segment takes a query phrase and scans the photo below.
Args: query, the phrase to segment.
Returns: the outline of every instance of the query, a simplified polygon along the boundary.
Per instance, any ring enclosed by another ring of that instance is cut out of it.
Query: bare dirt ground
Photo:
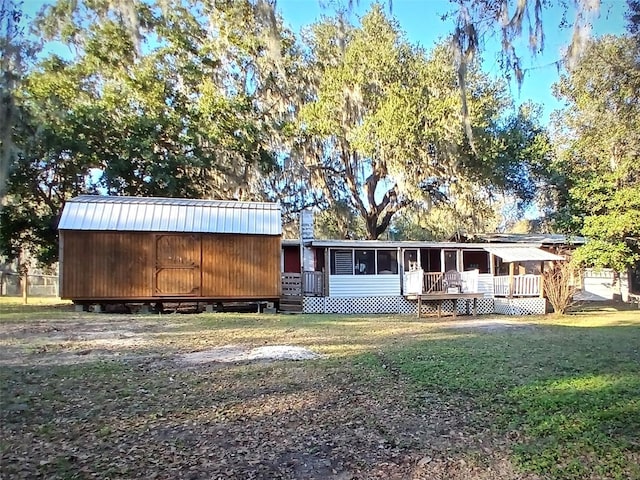
[[[0,478],[172,478],[205,479],[490,479],[535,478],[516,472],[508,457],[511,439],[492,432],[490,419],[476,418],[473,397],[441,398],[437,393],[421,392],[419,402],[399,373],[387,365],[375,331],[363,324],[361,334],[345,341],[343,331],[334,332],[321,321],[305,330],[296,328],[295,318],[272,319],[265,328],[258,317],[183,315],[148,316],[70,313],[53,318],[16,319],[0,324],[0,402]],[[452,328],[482,329],[519,327],[508,321],[450,322]],[[406,331],[391,324],[385,338],[392,342],[421,333],[418,322]],[[370,365],[383,363],[382,372]],[[347,327],[357,332],[357,322]]]

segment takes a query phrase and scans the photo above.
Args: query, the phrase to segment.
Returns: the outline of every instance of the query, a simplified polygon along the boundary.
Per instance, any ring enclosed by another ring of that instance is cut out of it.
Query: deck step
[[[281,297],[280,298],[279,307],[279,311],[283,312],[292,313],[302,313],[303,309],[303,296],[292,296],[286,295]]]

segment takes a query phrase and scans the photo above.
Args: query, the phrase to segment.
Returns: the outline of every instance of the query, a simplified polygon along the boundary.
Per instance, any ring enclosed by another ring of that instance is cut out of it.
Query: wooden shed
[[[80,196],[66,202],[59,223],[60,296],[79,304],[119,302],[232,301],[278,301],[281,289],[280,265],[281,257],[281,221],[279,205],[273,203],[153,198],[94,196]]]

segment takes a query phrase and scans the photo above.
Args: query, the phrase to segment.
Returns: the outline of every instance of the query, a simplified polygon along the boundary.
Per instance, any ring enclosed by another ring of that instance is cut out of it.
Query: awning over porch
[[[536,248],[530,247],[507,247],[491,246],[489,247],[483,247],[484,250],[502,259],[504,263],[535,261],[561,261],[566,259],[561,256]]]

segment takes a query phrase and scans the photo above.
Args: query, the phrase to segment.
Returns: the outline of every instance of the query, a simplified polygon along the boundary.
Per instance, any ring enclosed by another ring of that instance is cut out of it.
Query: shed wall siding
[[[121,298],[148,297],[152,295],[154,245],[147,233],[89,232],[64,231],[64,244],[61,296],[65,298]]]
[[[393,296],[401,294],[400,281],[400,275],[331,275],[329,278],[329,296],[336,297],[351,297],[364,296],[368,297],[375,296]]]
[[[190,234],[201,239],[201,264],[187,255],[185,263],[201,266],[192,270],[177,268],[158,268],[159,275],[156,279],[156,241],[172,234],[141,232],[60,231],[64,247],[62,268],[61,297],[78,300],[128,300],[161,299],[164,286],[160,285],[160,297],[155,287],[158,280],[172,288],[163,295],[176,298],[188,297],[194,300],[198,298],[219,299],[277,299],[280,294],[280,236],[217,234]],[[199,278],[180,278],[188,274]]]
[[[279,298],[281,285],[280,260],[280,236],[244,235],[203,235],[202,283],[203,295],[219,298]]]

